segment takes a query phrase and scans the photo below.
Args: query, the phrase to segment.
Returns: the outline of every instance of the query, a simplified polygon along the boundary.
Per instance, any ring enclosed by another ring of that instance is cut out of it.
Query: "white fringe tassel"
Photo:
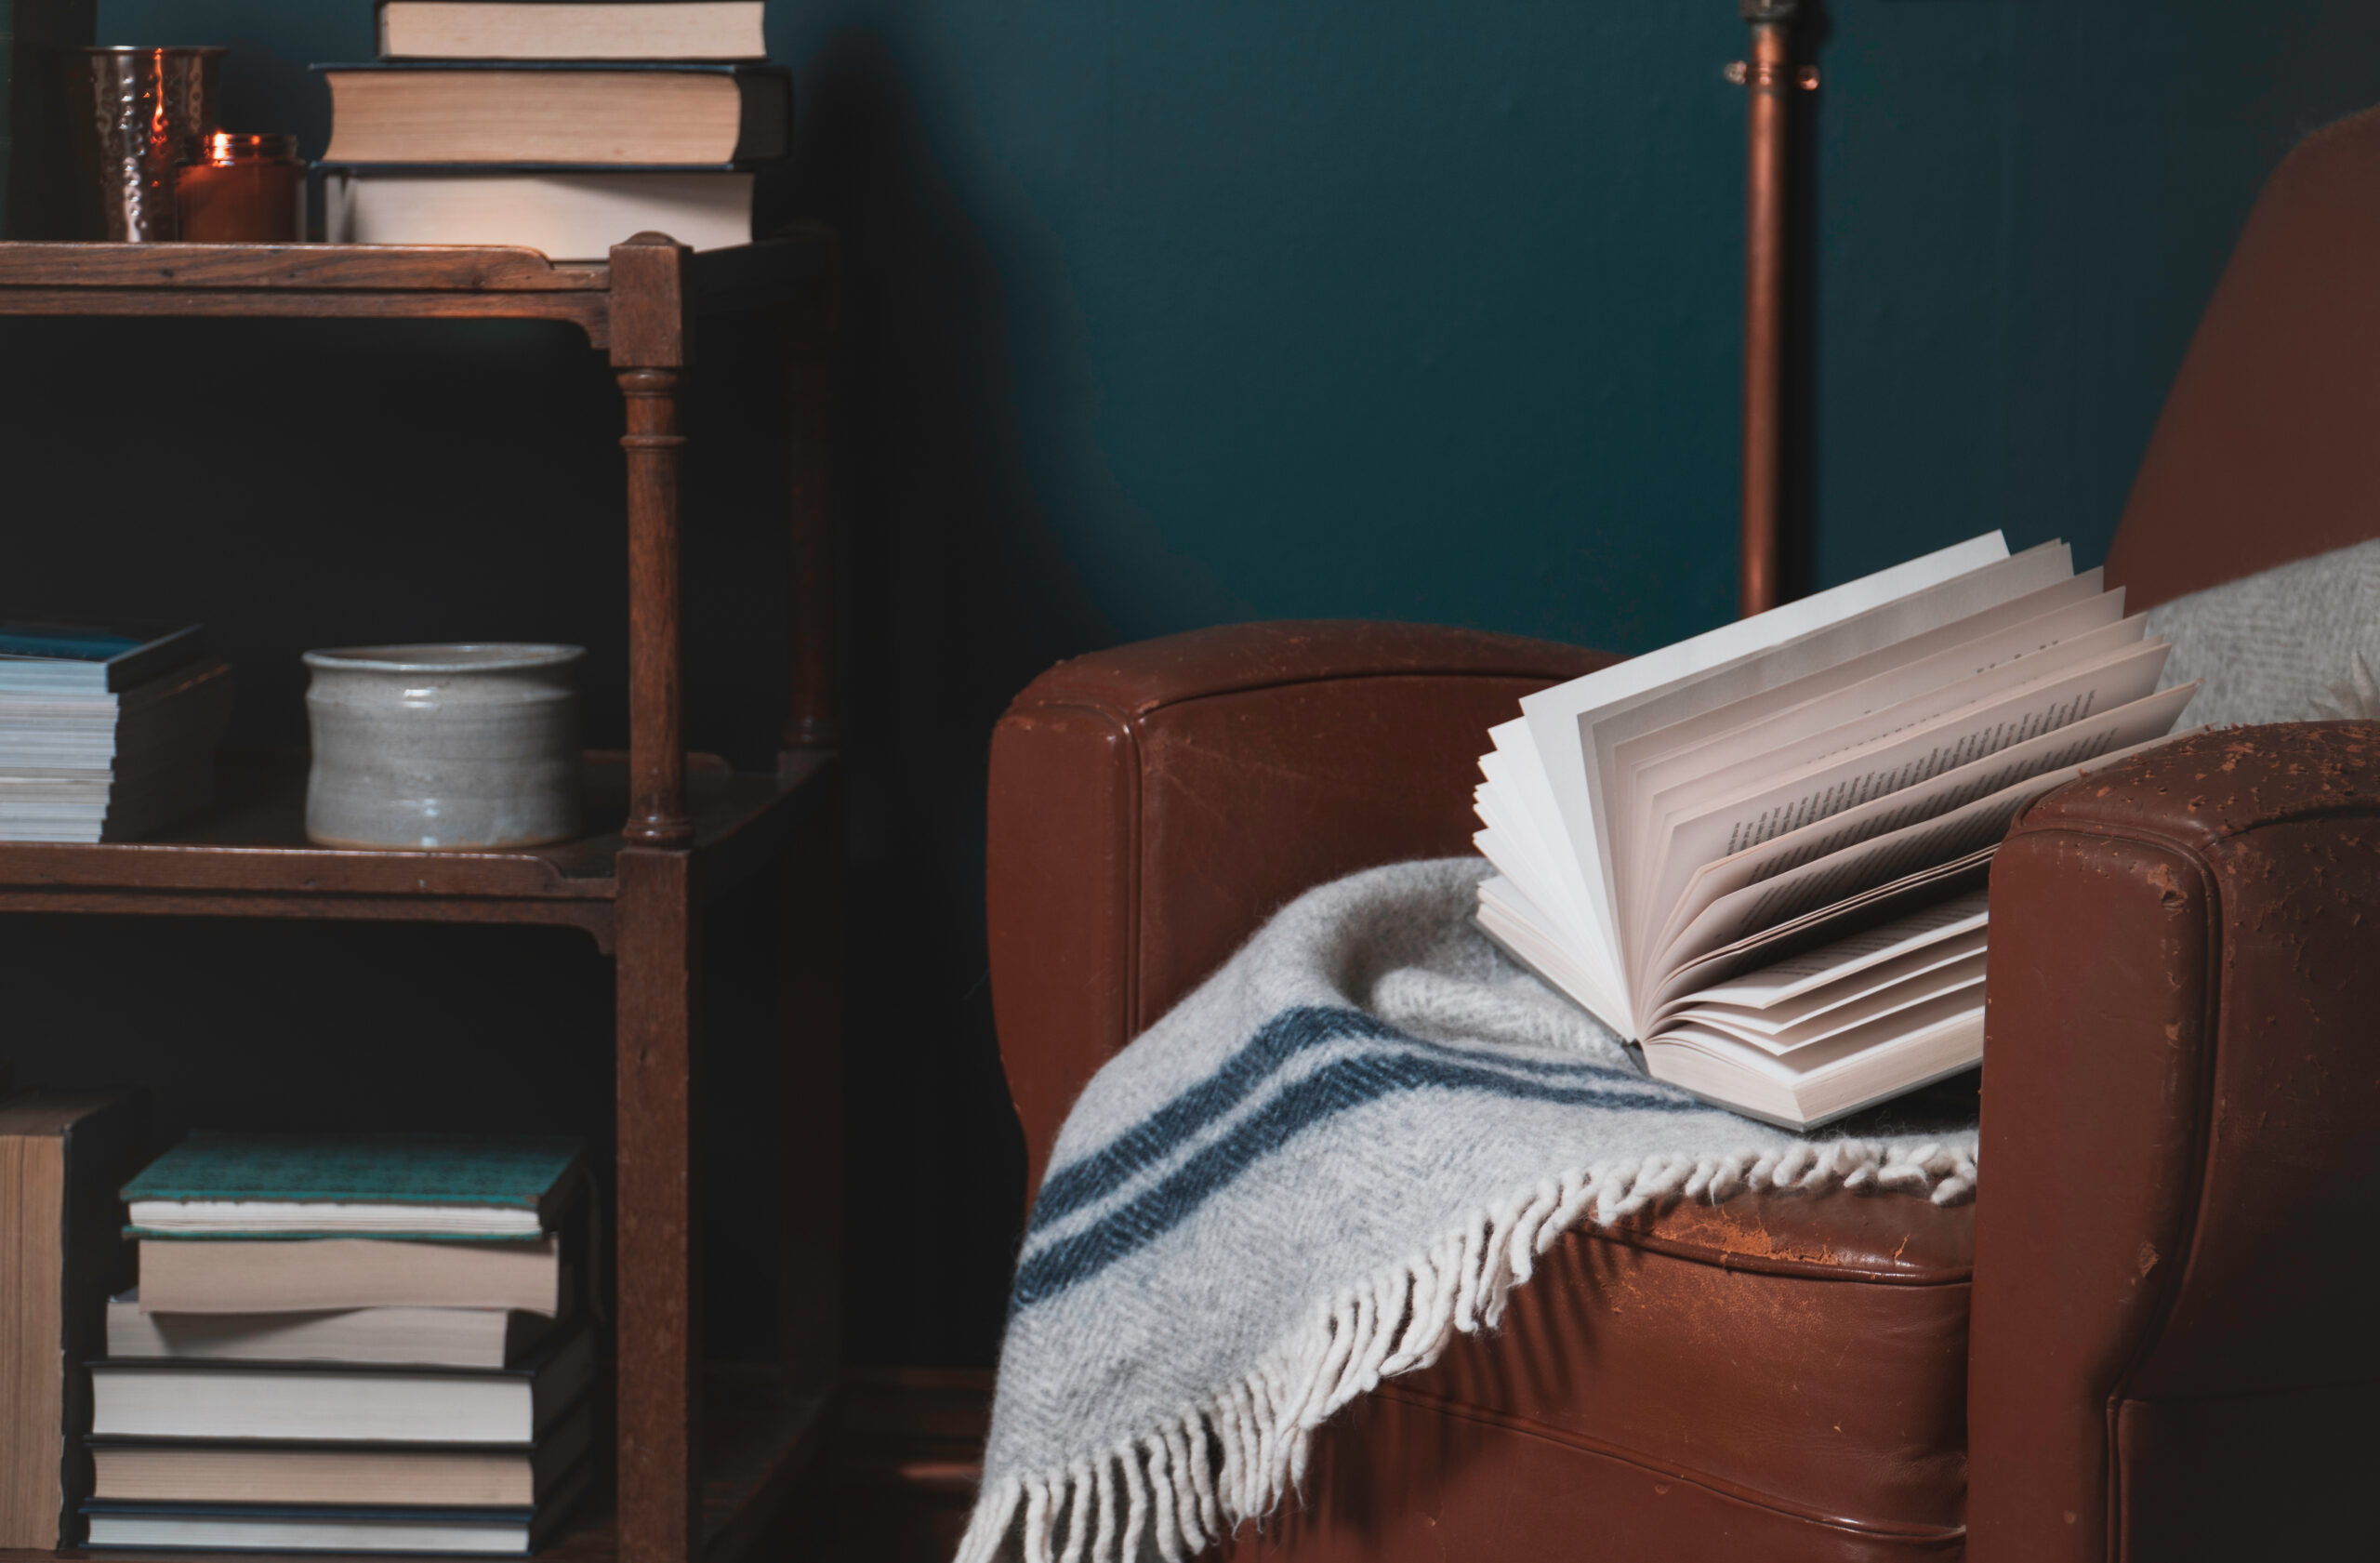
[[[1975,1191],[1976,1147],[1928,1143],[1907,1150],[1849,1138],[1821,1146],[1800,1144],[1784,1153],[1697,1159],[1658,1156],[1553,1178],[1474,1215],[1427,1251],[1319,1305],[1307,1324],[1237,1382],[1136,1438],[1034,1477],[1010,1476],[984,1489],[954,1563],[995,1563],[1012,1538],[1025,1563],[1139,1563],[1150,1544],[1167,1563],[1179,1563],[1266,1516],[1303,1483],[1314,1431],[1384,1379],[1431,1366],[1456,1333],[1474,1333],[1500,1324],[1511,1290],[1531,1279],[1537,1259],[1582,1219],[1607,1226],[1676,1199],[1715,1203],[1740,1193],[1892,1192],[1924,1195],[1938,1206],[1959,1203]]]

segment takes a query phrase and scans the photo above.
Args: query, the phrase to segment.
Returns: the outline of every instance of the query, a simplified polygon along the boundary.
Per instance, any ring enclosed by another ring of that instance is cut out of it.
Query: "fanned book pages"
[[[1722,1106],[1792,1128],[1812,1127],[1972,1066],[1981,1058],[1988,859],[2019,812],[2053,788],[2165,738],[2197,685],[2157,689],[2168,649],[2093,571],[2076,575],[2063,542],[2010,554],[1997,532],[1530,695],[1481,760],[1476,845],[1500,871],[1480,887],[1479,924],[1506,949],[1639,1048],[1647,1072]]]

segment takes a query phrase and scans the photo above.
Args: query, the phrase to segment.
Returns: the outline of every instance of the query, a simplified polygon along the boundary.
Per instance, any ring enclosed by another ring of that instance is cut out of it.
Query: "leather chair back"
[[[1520,695],[1615,661],[1609,655],[1514,637],[1421,626],[1324,621],[1232,626],[1140,642],[1053,667],[1019,695],[994,732],[989,783],[987,897],[993,1002],[1010,1090],[1025,1132],[1034,1189],[1064,1112],[1094,1069],[1213,970],[1277,907],[1310,887],[1368,866],[1468,852],[1475,823],[1469,803],[1487,727],[1514,716]]]
[[[2125,587],[2134,610],[2380,535],[2380,111],[2373,109],[2320,130],[2296,148],[2267,183],[2198,330],[2146,453],[2107,563],[2109,582]]]

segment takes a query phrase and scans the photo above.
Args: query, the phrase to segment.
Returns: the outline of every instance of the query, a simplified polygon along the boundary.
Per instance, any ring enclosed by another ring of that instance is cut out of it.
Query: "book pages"
[[[2063,579],[1897,642],[1612,745],[1606,780],[1611,814],[1623,823],[1615,835],[1613,879],[1622,900],[1642,873],[1642,847],[1650,828],[1647,798],[1686,779],[1845,723],[1870,722],[1869,735],[1888,725],[1878,714],[1931,691],[1944,690],[2030,652],[2059,646],[2121,620],[2122,593],[2098,590],[2098,571]],[[1996,569],[2040,565],[2030,553]]]
[[[1715,801],[1705,801],[1689,787],[1654,800],[1659,818],[1646,906],[1665,915],[1694,868],[1869,801],[1927,781],[2012,746],[2069,725],[2099,709],[2126,705],[2151,694],[2169,648],[2161,642],[2135,648],[2061,676],[2037,681],[1880,739],[1809,762]]]
[[[1618,944],[1600,835],[1600,812],[1589,777],[1589,752],[1580,745],[1580,718],[1634,702],[1723,666],[1739,663],[1794,639],[1897,602],[1912,592],[1962,576],[2006,557],[2005,541],[1995,532],[1858,581],[1854,581],[1523,698],[1521,710],[1542,770],[1544,793],[1579,867],[1583,896],[1603,942],[1599,956],[1616,971]]]
[[[2159,743],[2198,686],[2194,683],[2157,695],[2002,752],[1990,759],[1775,839],[1697,869],[1661,937],[1650,968],[1656,971],[1914,871],[1926,863],[1950,860],[1998,842],[2026,805],[2098,765],[2113,762]]]
[[[1987,872],[1992,854],[2022,811],[2052,789],[2164,739],[2195,689],[2155,690],[2170,649],[2059,542],[2012,554],[1995,533],[1523,698],[1520,718],[1493,727],[1474,793],[1475,843],[1499,869],[1478,890],[1478,925],[1509,952],[1641,1048],[1648,1073],[1739,1111],[1804,1129],[1971,1066],[1979,1055],[1989,950]]]
[[[2028,625],[1921,661],[1901,680],[1876,680],[1804,706],[1650,767],[1636,780],[1644,790],[1633,831],[1639,847],[1657,850],[1656,808],[1682,809],[1699,801],[1724,798],[1783,770],[1856,748],[1877,733],[1893,734],[1979,704],[1991,694],[2031,684],[2062,665],[2096,662],[2141,641],[2146,616],[2137,616],[2026,650],[2024,642],[2062,626]],[[1620,895],[1634,907],[1639,922],[1625,930],[1624,951],[1635,959],[1667,908],[1644,894],[1645,851],[1622,855],[1616,877]]]

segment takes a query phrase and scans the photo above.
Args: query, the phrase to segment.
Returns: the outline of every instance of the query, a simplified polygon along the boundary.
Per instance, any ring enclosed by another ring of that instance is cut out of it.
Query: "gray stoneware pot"
[[[578,703],[573,679],[583,647],[542,644],[430,644],[314,650],[303,655],[311,675],[307,699],[313,745],[305,824],[310,840],[327,846],[419,849],[518,847],[571,839],[580,834],[582,809]]]

